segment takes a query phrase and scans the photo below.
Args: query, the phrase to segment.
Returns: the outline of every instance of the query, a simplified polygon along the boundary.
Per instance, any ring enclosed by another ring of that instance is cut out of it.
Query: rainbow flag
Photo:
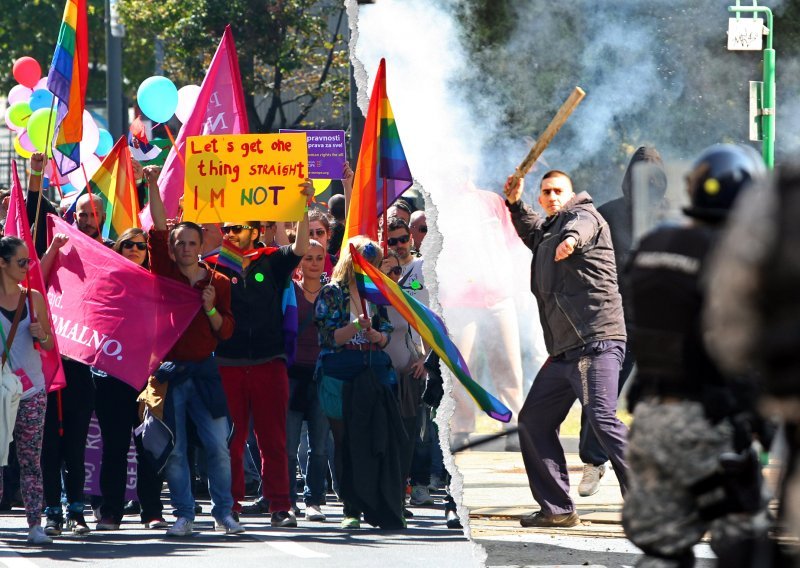
[[[385,60],[381,59],[374,84],[364,128],[351,198],[349,203],[345,229],[345,243],[351,236],[364,235],[375,241],[378,237],[378,219],[385,209],[413,184],[413,180],[400,139],[392,108],[386,92],[386,79]],[[384,204],[384,192],[387,197]]]
[[[223,239],[216,262],[217,264],[227,268],[241,275],[243,271],[243,264],[244,256],[241,250],[229,241],[227,239]]]
[[[133,172],[131,158],[126,137],[121,137],[103,160],[100,166],[89,181],[88,189],[92,194],[99,195],[103,202],[103,210],[105,214],[105,220],[101,232],[104,237],[115,240],[126,230],[132,227],[139,227],[138,214],[139,208],[136,184]]]
[[[509,409],[472,379],[465,361],[455,345],[449,337],[444,323],[435,313],[406,293],[393,281],[363,258],[351,244],[351,253],[353,258],[356,282],[360,296],[376,304],[390,304],[419,334],[425,343],[430,346],[451,370],[482,410],[495,420],[506,423],[510,421],[512,413]]]
[[[47,89],[57,97],[58,103],[56,123],[53,128],[56,133],[53,155],[60,172],[64,175],[78,168],[80,157],[79,144],[83,136],[83,117],[88,76],[88,33],[86,0],[67,0],[56,46],[47,81]]]

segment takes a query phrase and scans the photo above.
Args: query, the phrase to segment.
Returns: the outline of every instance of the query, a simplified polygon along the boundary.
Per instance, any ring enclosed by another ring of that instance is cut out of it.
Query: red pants
[[[245,492],[243,458],[249,430],[250,417],[253,417],[254,432],[262,458],[261,468],[263,497],[269,501],[271,512],[289,510],[291,506],[289,498],[288,458],[286,447],[286,429],[289,387],[286,365],[281,358],[259,365],[238,367],[220,366],[220,373],[234,427],[234,432],[230,448],[232,483],[233,511],[240,511]]]

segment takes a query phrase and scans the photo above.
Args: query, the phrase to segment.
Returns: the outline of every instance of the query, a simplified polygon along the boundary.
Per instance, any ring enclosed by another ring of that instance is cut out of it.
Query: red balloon
[[[16,60],[13,66],[13,75],[17,82],[24,86],[32,89],[40,79],[42,75],[41,67],[36,60],[29,56],[25,56]]]

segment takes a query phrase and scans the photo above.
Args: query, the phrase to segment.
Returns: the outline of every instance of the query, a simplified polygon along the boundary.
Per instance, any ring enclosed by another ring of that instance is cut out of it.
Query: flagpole
[[[381,179],[383,183],[382,189],[383,203],[383,249],[384,257],[388,256],[388,197],[387,180],[385,177]]]
[[[48,141],[50,136],[52,123],[53,113],[56,99],[54,95],[51,102],[50,113],[48,119],[47,134],[45,140],[46,149],[45,147],[44,157],[45,161],[49,160],[47,155],[48,149],[52,154],[52,141],[48,146]],[[36,243],[36,239],[39,222],[39,216],[44,188],[40,187],[37,203],[36,214],[34,219],[33,232],[32,238],[34,243]]]
[[[176,145],[175,140],[171,131],[169,127],[166,123],[162,123],[166,131],[172,146],[175,151],[177,156],[185,170],[186,168],[185,162],[183,157],[180,153],[178,148]]]
[[[51,179],[55,185],[59,193],[60,198],[63,199],[64,195],[57,178],[57,174],[54,162],[54,160],[49,161],[51,168]]]
[[[90,204],[93,215],[98,232],[99,235],[102,235],[102,227],[100,227],[99,220],[93,198],[93,194],[90,185],[88,177],[86,173],[84,163],[81,163],[80,167],[81,167],[84,177],[86,184],[86,188],[90,197]]]

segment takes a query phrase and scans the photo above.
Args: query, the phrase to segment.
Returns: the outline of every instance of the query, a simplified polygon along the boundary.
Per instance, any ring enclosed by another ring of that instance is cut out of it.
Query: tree
[[[231,24],[237,47],[250,128],[254,132],[268,132],[283,128],[307,127],[311,124],[310,114],[315,108],[325,107],[324,118],[315,122],[316,126],[333,123],[340,126],[347,99],[348,77],[348,51],[344,36],[346,17],[342,3],[307,0],[273,0],[267,3],[257,0],[164,0],[158,3],[147,0],[119,0],[119,11],[129,37],[128,48],[151,53],[157,38],[163,46],[163,71],[177,84],[200,84],[226,25]],[[131,90],[150,74],[142,68],[128,76]]]

